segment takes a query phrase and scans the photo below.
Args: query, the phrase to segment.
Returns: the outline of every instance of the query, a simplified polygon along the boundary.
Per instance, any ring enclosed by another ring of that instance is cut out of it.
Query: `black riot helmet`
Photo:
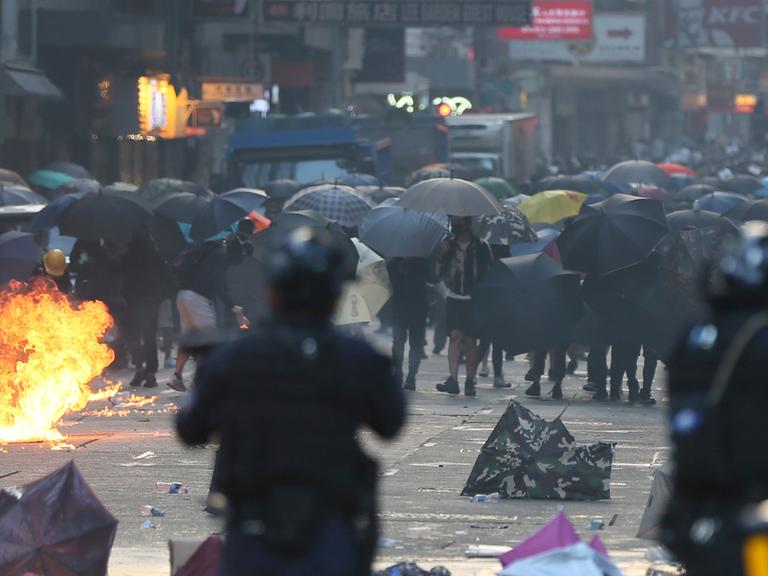
[[[715,308],[743,308],[768,307],[768,223],[755,221],[746,223],[742,226],[740,239],[728,248],[712,269],[706,280],[705,292],[710,305]]]
[[[269,256],[267,271],[267,279],[272,291],[272,302],[276,313],[297,313],[302,312],[314,315],[330,315],[341,293],[345,279],[344,255],[329,232],[325,229],[304,227],[292,231],[278,242],[277,248]]]

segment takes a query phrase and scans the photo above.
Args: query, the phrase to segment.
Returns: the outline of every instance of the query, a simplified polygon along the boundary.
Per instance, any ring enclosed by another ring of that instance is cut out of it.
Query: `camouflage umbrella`
[[[502,497],[519,498],[583,500],[610,499],[610,477],[615,445],[601,442],[589,445],[578,445],[559,417],[549,422],[512,400],[483,447],[461,494],[468,496],[498,492]]]
[[[525,215],[516,208],[509,206],[503,206],[501,214],[493,216],[484,216],[479,218],[474,229],[479,237],[492,245],[499,245],[508,246],[516,244],[534,242],[538,241],[538,235]]]

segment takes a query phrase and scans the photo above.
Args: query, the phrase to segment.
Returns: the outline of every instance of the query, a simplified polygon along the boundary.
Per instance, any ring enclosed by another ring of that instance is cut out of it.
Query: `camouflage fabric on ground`
[[[588,445],[578,445],[559,417],[550,423],[516,402],[512,400],[484,445],[461,494],[468,496],[498,492],[502,497],[520,498],[583,500],[610,499],[610,477],[615,445],[601,442]]]
[[[401,563],[391,566],[383,570],[374,572],[372,576],[451,576],[451,572],[441,566],[435,567],[430,570],[425,570],[421,568],[414,562],[401,562]]]

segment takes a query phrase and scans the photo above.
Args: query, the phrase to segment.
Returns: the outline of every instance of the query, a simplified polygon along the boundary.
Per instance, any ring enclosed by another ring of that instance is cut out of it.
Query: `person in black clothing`
[[[152,388],[157,386],[156,375],[158,368],[158,355],[157,342],[158,318],[160,303],[168,296],[170,289],[170,278],[164,262],[153,242],[149,231],[145,226],[135,231],[122,260],[122,294],[127,306],[126,325],[128,330],[127,341],[136,369],[134,376],[130,382],[130,386]]]
[[[393,346],[392,355],[397,382],[403,383],[403,364],[406,341],[410,343],[408,370],[404,383],[405,390],[415,390],[415,382],[423,351],[428,309],[428,283],[429,267],[425,258],[393,258],[387,266],[392,289],[391,307],[393,331]]]
[[[361,449],[357,437],[360,426],[367,426],[383,438],[392,438],[404,424],[405,408],[402,392],[394,379],[391,362],[366,343],[339,333],[330,322],[344,282],[343,256],[326,230],[298,229],[272,254],[268,266],[270,304],[274,321],[209,353],[199,369],[195,387],[177,418],[177,433],[186,444],[198,445],[217,437],[221,444],[215,467],[215,485],[226,501],[227,521],[222,563],[223,576],[299,575],[338,576],[369,576],[377,538],[376,496],[377,466]]]

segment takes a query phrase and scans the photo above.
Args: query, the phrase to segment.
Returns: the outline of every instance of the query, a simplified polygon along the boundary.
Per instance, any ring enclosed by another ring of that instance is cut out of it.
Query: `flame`
[[[113,396],[120,384],[95,393],[91,390],[90,383],[115,359],[112,350],[101,341],[113,323],[105,305],[99,301],[74,303],[56,289],[52,282],[45,280],[34,280],[29,284],[13,281],[0,294],[0,443],[38,440],[55,441],[64,438],[55,428],[65,414],[85,408],[89,401]]]

